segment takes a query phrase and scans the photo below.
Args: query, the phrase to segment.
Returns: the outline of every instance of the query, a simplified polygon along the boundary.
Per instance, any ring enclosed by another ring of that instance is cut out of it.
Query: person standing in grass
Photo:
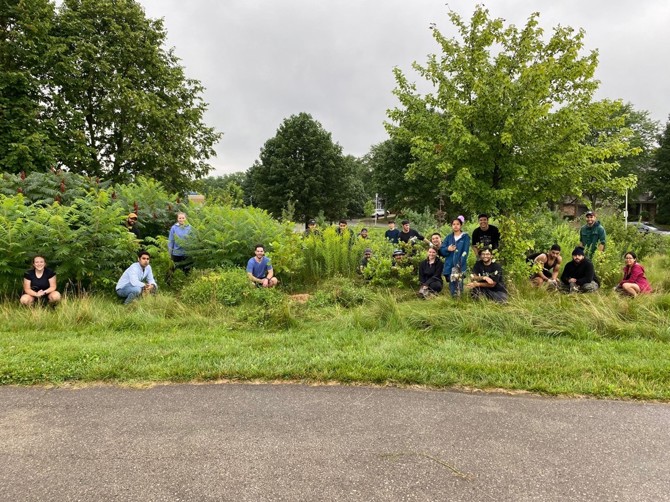
[[[150,264],[150,254],[143,250],[138,253],[138,261],[127,268],[122,275],[116,285],[116,292],[119,297],[125,299],[124,304],[128,304],[140,295],[155,294],[157,290],[157,284],[153,276]]]
[[[637,257],[634,252],[630,251],[624,255],[625,265],[623,269],[623,278],[615,288],[617,292],[634,297],[642,293],[651,293],[652,289],[645,275],[645,271],[643,266],[637,262]]]
[[[500,264],[493,262],[493,258],[492,251],[487,247],[480,249],[479,258],[473,268],[473,272],[471,276],[472,282],[468,283],[465,287],[471,290],[471,294],[474,299],[487,298],[499,303],[507,302],[508,294],[504,284],[502,268]]]
[[[484,213],[478,216],[479,227],[474,230],[472,234],[472,247],[476,254],[478,256],[482,249],[487,248],[492,251],[498,249],[500,241],[500,233],[497,227],[489,224],[489,215]]]
[[[396,228],[396,224],[394,220],[388,221],[388,229],[385,233],[385,238],[391,242],[391,243],[396,244],[399,242],[399,237],[400,231]]]
[[[180,211],[177,215],[177,222],[170,228],[168,239],[168,250],[176,268],[181,268],[187,274],[191,268],[191,260],[186,256],[186,251],[182,246],[183,242],[187,239],[191,231],[191,227],[186,221],[186,214]]]
[[[275,287],[278,283],[278,279],[274,275],[273,269],[269,259],[265,254],[264,246],[261,244],[255,245],[255,256],[249,259],[246,270],[248,276],[251,281],[259,287],[270,288]]]
[[[43,256],[38,255],[33,258],[31,269],[25,272],[23,282],[23,294],[20,299],[22,305],[30,306],[37,300],[46,300],[50,304],[54,305],[61,300],[61,296],[57,289],[57,284],[56,273],[52,270],[46,267],[46,261]]]
[[[427,299],[440,293],[443,288],[443,283],[441,275],[443,268],[443,262],[438,258],[436,249],[432,247],[427,250],[427,258],[420,263],[419,268],[419,277],[420,287],[418,292],[418,296]]]
[[[452,233],[445,238],[440,249],[440,255],[445,257],[443,274],[449,284],[451,295],[455,296],[459,295],[463,288],[463,276],[466,272],[467,266],[467,262],[470,246],[470,236],[466,233],[462,232],[462,226],[465,220],[463,216],[459,216],[452,220]]]
[[[587,293],[599,290],[599,281],[595,273],[594,267],[592,263],[585,255],[584,248],[577,246],[572,253],[572,261],[568,262],[564,268],[559,285],[559,289],[563,292],[570,293],[574,292]]]
[[[409,243],[414,244],[418,241],[424,241],[427,243],[429,242],[424,236],[414,229],[410,228],[410,220],[402,220],[402,229],[399,233],[399,241],[406,244]]]
[[[532,275],[530,280],[532,285],[538,287],[545,285],[549,288],[558,288],[558,277],[562,260],[560,253],[561,249],[558,244],[554,244],[548,253],[541,253],[534,258],[534,264],[539,264],[542,268],[540,271]]]
[[[585,254],[588,258],[592,258],[597,248],[601,252],[605,250],[606,237],[606,231],[599,221],[597,221],[595,212],[589,210],[585,213],[586,223],[580,230],[580,247],[584,248]]]

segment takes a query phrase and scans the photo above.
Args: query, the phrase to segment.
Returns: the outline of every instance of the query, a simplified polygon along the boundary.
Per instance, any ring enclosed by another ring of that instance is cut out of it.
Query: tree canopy
[[[64,0],[54,15],[54,4],[45,0],[11,1],[9,13],[12,17],[0,18],[6,31],[2,54],[6,54],[5,45],[17,51],[14,60],[4,57],[1,76],[0,114],[11,117],[11,123],[0,129],[0,161],[4,169],[14,172],[63,168],[73,172],[119,181],[129,180],[140,174],[160,179],[170,190],[183,189],[192,179],[206,175],[211,168],[207,161],[214,153],[213,147],[221,135],[202,122],[206,106],[201,97],[203,89],[199,81],[187,78],[173,50],[165,48],[166,34],[162,20],[148,19],[137,0]],[[13,88],[5,84],[12,79],[22,85],[18,91],[23,100],[10,107]],[[18,155],[22,150],[14,137],[29,145],[30,154]]]
[[[657,200],[658,205],[656,219],[657,222],[665,224],[670,223],[670,119],[669,119],[662,134],[659,138],[659,147],[655,153],[652,163],[652,169],[650,179],[651,189]]]
[[[245,186],[250,191],[252,205],[268,210],[271,214],[278,216],[288,207],[289,201],[293,204],[296,216],[303,218],[315,217],[322,210],[326,218],[335,220],[346,215],[349,204],[352,175],[352,162],[346,160],[339,145],[333,142],[331,135],[321,124],[306,113],[299,113],[284,120],[273,138],[267,140],[261,150],[260,158],[248,171],[249,181]]]
[[[414,63],[413,68],[435,91],[422,94],[400,69],[394,69],[397,86],[394,92],[401,104],[387,113],[392,122],[386,125],[392,138],[409,144],[414,161],[406,175],[408,179],[439,174],[441,190],[455,203],[472,212],[484,211],[506,213],[529,209],[542,202],[559,200],[566,194],[580,195],[594,178],[610,184],[617,160],[631,150],[629,143],[630,130],[623,127],[623,118],[616,113],[623,104],[615,101],[592,101],[599,82],[593,77],[598,62],[596,51],[584,53],[584,32],[561,26],[555,28],[547,41],[538,23],[539,13],[532,14],[524,27],[506,26],[502,19],[492,19],[485,8],[477,6],[469,23],[452,11],[449,16],[458,33],[458,38],[447,38],[434,25],[431,29],[442,54],[429,56],[426,65]]]

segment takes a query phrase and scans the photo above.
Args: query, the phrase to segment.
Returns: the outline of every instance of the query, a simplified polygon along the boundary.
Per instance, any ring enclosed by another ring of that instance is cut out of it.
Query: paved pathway
[[[670,405],[590,400],[580,400],[406,389],[331,386],[215,384],[209,385],[170,385],[141,390],[112,387],[92,387],[78,390],[0,387],[0,499],[4,501],[118,500],[123,501],[258,501],[262,500],[421,501],[670,501]]]

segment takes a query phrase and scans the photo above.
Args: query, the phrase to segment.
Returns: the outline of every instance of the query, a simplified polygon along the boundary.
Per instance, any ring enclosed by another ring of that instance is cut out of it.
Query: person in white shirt
[[[150,254],[146,251],[140,251],[138,254],[138,261],[126,269],[116,285],[116,292],[118,296],[125,299],[124,304],[128,304],[141,295],[155,293],[157,289],[157,285],[152,273],[150,263]]]

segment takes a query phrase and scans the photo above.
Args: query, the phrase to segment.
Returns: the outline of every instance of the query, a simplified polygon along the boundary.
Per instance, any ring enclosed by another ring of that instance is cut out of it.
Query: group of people
[[[470,236],[462,230],[465,219],[461,215],[451,221],[452,232],[443,239],[437,231],[427,239],[410,226],[409,220],[403,220],[401,229],[396,229],[394,221],[390,221],[384,238],[395,244],[403,243],[412,246],[420,242],[428,243],[427,256],[418,266],[419,287],[418,295],[424,299],[440,294],[444,287],[444,279],[448,283],[451,295],[456,296],[468,289],[473,298],[487,298],[500,303],[507,301],[508,294],[504,281],[502,265],[494,260],[494,251],[499,248],[501,237],[498,227],[490,224],[488,214],[479,214],[477,227]],[[589,293],[599,289],[600,283],[590,258],[597,249],[603,251],[606,243],[606,232],[591,210],[586,215],[586,223],[580,230],[580,244],[572,251],[572,261],[566,263],[561,273],[562,258],[560,245],[554,244],[549,251],[530,256],[533,269],[530,279],[532,285],[567,292]],[[23,291],[20,301],[23,305],[31,305],[39,300],[53,304],[59,303],[61,296],[57,289],[56,273],[48,268],[44,257],[39,255],[34,257],[31,269],[24,274]],[[125,270],[118,281],[115,290],[118,296],[128,303],[143,295],[155,293],[158,287],[150,265],[151,256],[145,249],[137,254],[137,261]],[[652,291],[643,266],[637,262],[637,255],[631,251],[626,253],[622,279],[614,290],[626,295],[633,296]],[[176,268],[182,268],[187,274],[192,263],[182,244],[192,231],[184,213],[180,212],[168,235],[168,250]],[[258,287],[273,288],[279,283],[262,243],[254,248],[254,256],[248,260],[246,270],[249,280]],[[464,283],[470,249],[475,253],[478,259],[474,266],[468,284]],[[130,213],[123,225],[138,238],[136,213]],[[336,233],[344,237],[349,233],[349,241],[356,237],[348,228],[346,220],[340,220]],[[304,233],[306,237],[319,235],[315,220],[310,220]],[[393,266],[403,265],[405,251],[398,249],[393,252]],[[361,270],[366,268],[372,256],[372,249],[366,248],[361,263]],[[357,236],[362,239],[368,239],[367,229],[363,229]]]

